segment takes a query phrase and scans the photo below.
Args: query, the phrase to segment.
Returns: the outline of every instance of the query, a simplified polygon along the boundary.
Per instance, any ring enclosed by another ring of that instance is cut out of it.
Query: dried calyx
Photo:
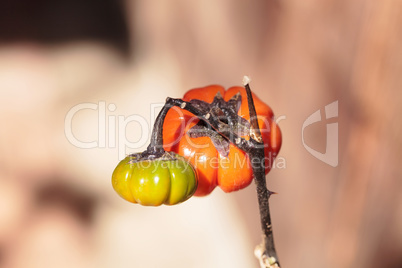
[[[130,154],[129,156],[130,158],[130,162],[128,163],[132,164],[138,162],[149,160],[163,160],[167,161],[171,160],[175,160],[179,159],[177,154],[173,152],[169,152],[165,151],[161,153],[162,152],[155,152],[147,150],[146,151],[139,153]]]
[[[195,99],[188,102],[191,104],[203,114],[205,114],[208,120],[211,116],[218,120],[218,129],[212,129],[210,125],[201,120],[186,133],[192,138],[205,137],[209,137],[217,150],[222,156],[227,157],[229,153],[230,141],[219,133],[226,133],[235,134],[238,136],[250,135],[250,123],[245,119],[238,115],[238,111],[241,105],[242,99],[240,93],[235,94],[227,103],[223,98],[219,91],[214,98],[213,102],[209,103]]]

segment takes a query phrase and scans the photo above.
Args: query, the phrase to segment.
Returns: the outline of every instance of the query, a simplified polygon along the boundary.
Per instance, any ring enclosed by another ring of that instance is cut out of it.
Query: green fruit
[[[186,200],[192,196],[196,190],[198,180],[193,166],[182,157],[173,153],[165,153],[163,156],[155,159],[149,159],[149,157],[143,157],[139,154],[130,155],[121,161],[115,169],[112,176],[112,184],[114,189],[121,197],[130,202],[148,206],[158,206],[162,204],[171,205],[177,204]]]

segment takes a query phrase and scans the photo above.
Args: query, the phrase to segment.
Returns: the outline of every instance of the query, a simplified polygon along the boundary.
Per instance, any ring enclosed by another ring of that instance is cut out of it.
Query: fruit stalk
[[[149,146],[148,146],[146,151],[143,152],[143,155],[154,155],[157,157],[159,157],[163,155],[165,151],[163,147],[163,125],[165,117],[169,110],[169,109],[173,106],[168,104],[169,97],[168,97],[165,104],[162,109],[159,113],[155,121],[152,132]]]

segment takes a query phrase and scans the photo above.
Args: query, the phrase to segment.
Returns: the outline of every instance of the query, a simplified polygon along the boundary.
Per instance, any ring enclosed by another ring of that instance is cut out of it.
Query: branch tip
[[[253,99],[250,86],[249,85],[250,80],[246,75],[243,80],[243,82],[247,82],[244,87],[246,91],[248,104],[250,119],[251,128],[250,129],[250,137],[254,140],[260,143],[264,143],[263,142],[257,119],[257,115]]]
[[[242,80],[244,86],[248,85],[251,81],[250,77],[248,76],[244,76],[243,78],[243,82]]]

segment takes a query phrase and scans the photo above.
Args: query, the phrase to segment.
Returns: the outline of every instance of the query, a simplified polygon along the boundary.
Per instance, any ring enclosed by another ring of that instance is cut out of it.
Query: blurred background
[[[179,206],[151,208],[130,204],[117,196],[110,183],[112,172],[122,155],[145,149],[152,120],[167,96],[180,97],[189,89],[214,84],[228,87],[241,84],[243,75],[250,75],[252,90],[275,110],[283,135],[283,145],[276,165],[267,177],[268,188],[279,193],[271,198],[271,213],[277,250],[283,267],[402,267],[402,169],[400,164],[402,144],[401,106],[402,72],[402,2],[393,0],[311,1],[135,1],[22,0],[1,2],[0,10],[0,267],[259,267],[252,251],[261,240],[258,207],[254,184],[234,194],[224,194],[218,187],[209,197],[193,198]],[[324,154],[327,148],[338,148],[330,157],[339,161],[331,166],[315,157],[307,150],[306,146]],[[326,118],[325,106],[337,101],[338,117]],[[317,110],[323,119],[303,129],[303,124]],[[327,144],[327,136],[335,137],[335,132],[327,133],[328,123],[338,127],[338,136]]]

